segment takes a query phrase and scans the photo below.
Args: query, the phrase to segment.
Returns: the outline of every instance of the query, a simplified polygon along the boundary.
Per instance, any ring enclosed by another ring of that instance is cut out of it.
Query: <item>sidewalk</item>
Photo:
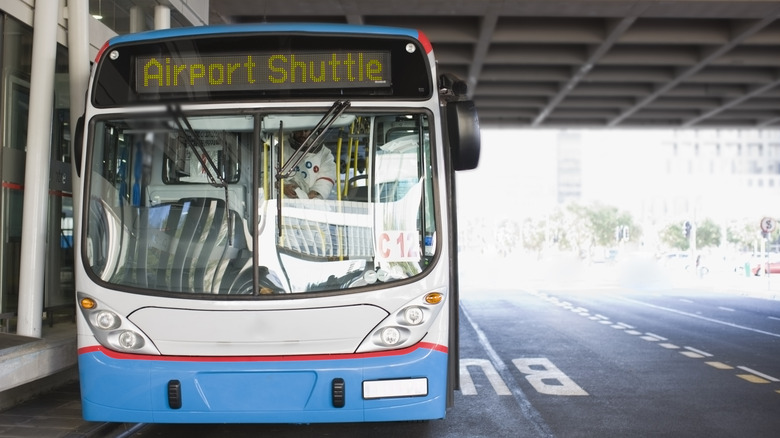
[[[132,425],[120,423],[104,423],[90,422],[82,420],[80,394],[76,364],[76,331],[74,322],[56,323],[53,327],[43,326],[43,338],[33,338],[0,332],[0,438],[19,438],[24,437],[47,438],[71,438],[90,437],[101,438],[120,435]]]
[[[78,381],[73,381],[0,413],[0,438],[25,438],[29,437],[42,438],[85,438],[89,437],[100,438],[117,436],[128,430],[132,425],[121,423],[105,423],[89,422],[82,419],[79,386]]]

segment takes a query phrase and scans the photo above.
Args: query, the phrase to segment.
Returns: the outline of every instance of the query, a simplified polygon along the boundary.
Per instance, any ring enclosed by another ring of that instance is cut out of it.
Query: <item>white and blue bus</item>
[[[430,41],[419,31],[369,26],[293,24],[260,24],[190,28],[149,32],[112,38],[100,52],[91,75],[86,109],[77,139],[79,219],[76,228],[79,374],[84,418],[93,421],[175,423],[304,423],[442,419],[458,385],[458,303],[454,171],[476,167],[479,155],[479,126],[473,103],[466,98],[464,82],[437,75]]]

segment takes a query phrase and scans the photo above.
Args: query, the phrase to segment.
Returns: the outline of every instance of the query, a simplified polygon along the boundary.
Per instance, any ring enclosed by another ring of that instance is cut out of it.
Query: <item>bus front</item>
[[[84,128],[77,276],[79,366],[83,412],[86,420],[126,422],[338,422],[442,419],[457,377],[456,336],[457,299],[450,195],[452,163],[442,112],[430,45],[415,31],[367,27],[254,25],[250,26],[181,29],[118,37],[107,44],[93,71]]]

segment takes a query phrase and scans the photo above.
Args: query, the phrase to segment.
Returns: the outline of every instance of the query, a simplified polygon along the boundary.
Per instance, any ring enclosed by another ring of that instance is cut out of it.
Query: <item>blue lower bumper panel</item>
[[[385,353],[305,357],[245,358],[161,357],[120,354],[97,347],[80,350],[79,361],[83,414],[85,419],[92,421],[163,423],[305,423],[421,420],[443,418],[445,414],[447,348],[429,345],[419,345],[408,349]]]

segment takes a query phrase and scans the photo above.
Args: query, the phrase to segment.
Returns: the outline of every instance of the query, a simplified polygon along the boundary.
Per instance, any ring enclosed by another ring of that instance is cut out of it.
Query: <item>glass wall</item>
[[[24,195],[24,173],[27,141],[33,33],[32,29],[0,11],[1,40],[2,47],[0,91],[3,98],[0,107],[0,136],[2,143],[0,156],[0,313],[15,313],[18,305],[23,203]],[[72,241],[70,234],[72,227],[72,214],[70,164],[69,106],[67,52],[64,47],[58,46],[57,50],[54,101],[54,110],[50,120],[42,122],[41,129],[52,127],[48,238],[45,307],[68,304],[74,301],[72,274]],[[0,327],[1,332],[8,327]]]

